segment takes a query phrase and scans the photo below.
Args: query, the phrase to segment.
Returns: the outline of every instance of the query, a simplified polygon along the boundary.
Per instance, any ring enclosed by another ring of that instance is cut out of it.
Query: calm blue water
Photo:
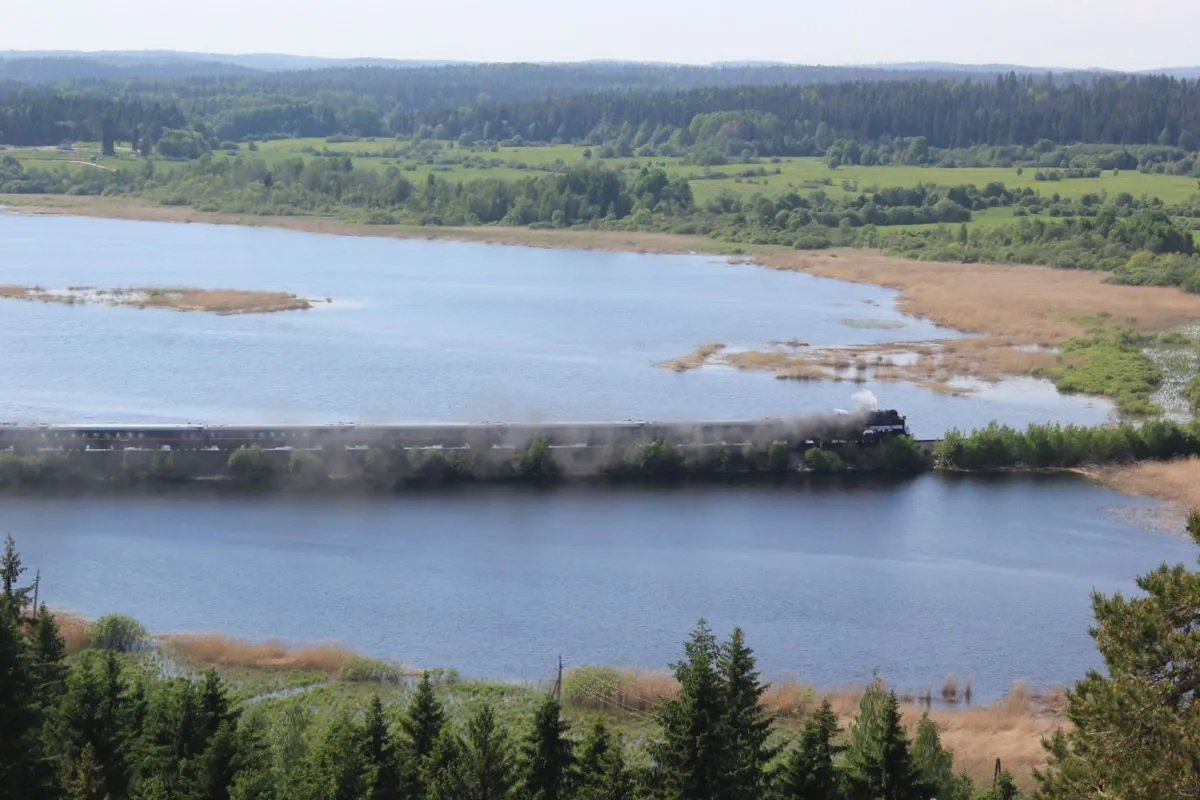
[[[0,306],[0,421],[123,421],[220,422],[736,418],[794,414],[849,406],[856,388],[872,389],[886,406],[903,409],[918,435],[935,436],[952,427],[970,428],[996,419],[1018,425],[1047,419],[1091,423],[1105,419],[1107,406],[1084,398],[1060,399],[1049,385],[1032,381],[973,398],[944,397],[907,385],[780,382],[767,374],[715,369],[676,375],[654,366],[711,340],[748,348],[792,337],[824,346],[946,337],[953,333],[896,312],[892,290],[724,263],[711,257],[549,250],[474,244],[328,236],[267,229],[0,214],[0,283],[37,284],[48,288],[170,285],[287,291],[335,302],[308,312],[232,317],[176,312],[4,301]],[[902,330],[863,329],[861,320],[904,323]]]
[[[536,678],[549,676],[560,653],[566,662],[662,667],[679,656],[681,642],[701,615],[722,632],[741,624],[768,675],[794,674],[823,686],[865,680],[875,668],[903,689],[937,685],[948,672],[972,676],[979,697],[997,697],[1018,677],[1038,685],[1072,681],[1098,662],[1089,635],[1091,590],[1133,592],[1135,576],[1165,561],[1194,563],[1195,547],[1185,541],[1132,528],[1107,513],[1112,507],[1149,504],[1108,492],[1076,477],[963,479],[929,475],[901,483],[828,484],[815,488],[690,488],[674,490],[472,490],[352,501],[182,497],[162,498],[0,499],[0,530],[12,531],[29,567],[41,570],[43,598],[86,613],[128,612],[156,631],[217,630],[253,637],[279,636],[297,641],[338,640],[366,652],[426,666],[454,666],[473,676]]]

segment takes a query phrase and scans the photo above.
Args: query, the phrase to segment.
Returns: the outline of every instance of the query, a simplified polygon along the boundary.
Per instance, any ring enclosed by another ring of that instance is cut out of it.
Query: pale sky
[[[701,63],[749,60],[831,64],[942,61],[1124,69],[1189,66],[1199,63],[1200,2],[1189,0],[673,0],[608,0],[589,4],[561,0],[345,0],[202,0],[198,2],[149,2],[145,0],[0,0],[0,50],[133,50],[162,49],[230,53],[283,53],[314,56],[491,61],[576,61],[597,58]]]

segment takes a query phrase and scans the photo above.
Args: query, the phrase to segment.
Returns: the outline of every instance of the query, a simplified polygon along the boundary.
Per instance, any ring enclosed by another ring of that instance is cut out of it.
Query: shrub
[[[89,628],[89,636],[93,645],[97,648],[119,652],[131,652],[138,649],[149,640],[148,630],[133,618],[118,614],[110,614],[96,620]]]
[[[397,683],[404,677],[403,671],[391,663],[383,660],[367,658],[359,655],[353,655],[342,667],[338,676],[340,680],[354,682]]]
[[[512,460],[512,468],[518,477],[536,482],[542,482],[554,480],[560,477],[561,469],[554,457],[549,442],[543,439],[537,439],[530,443],[528,447],[516,454]]]
[[[835,452],[819,448],[812,448],[805,453],[805,462],[810,470],[817,473],[832,473],[844,471],[845,466],[840,456]]]
[[[248,448],[244,446],[240,447],[231,454],[227,462],[227,467],[232,476],[238,481],[247,485],[261,486],[270,483],[274,476],[274,469],[261,447],[255,445]]]

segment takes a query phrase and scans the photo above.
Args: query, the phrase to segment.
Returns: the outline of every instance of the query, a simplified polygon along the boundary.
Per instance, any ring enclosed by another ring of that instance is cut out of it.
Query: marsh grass
[[[209,312],[224,315],[270,313],[293,310],[306,310],[312,307],[308,300],[289,293],[248,290],[222,289],[204,289],[189,287],[148,287],[121,289],[98,289],[91,287],[71,287],[61,292],[52,292],[38,286],[30,287],[3,283],[0,287],[0,298],[72,305],[86,303],[96,303],[115,306]]]
[[[1200,508],[1200,456],[1168,461],[1146,461],[1131,465],[1101,470],[1098,474],[1099,479],[1105,486],[1124,493],[1152,497],[1177,504],[1185,508]]]
[[[322,644],[290,647],[279,641],[255,642],[215,634],[178,634],[162,636],[160,640],[164,648],[184,661],[201,666],[250,668],[268,670],[295,670],[319,672],[335,678],[357,657],[350,651],[337,644]]]

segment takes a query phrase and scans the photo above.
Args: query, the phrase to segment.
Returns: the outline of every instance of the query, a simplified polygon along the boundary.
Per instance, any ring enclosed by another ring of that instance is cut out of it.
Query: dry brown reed
[[[255,642],[233,638],[218,634],[177,634],[160,637],[163,646],[180,658],[197,665],[248,668],[272,670],[298,670],[319,672],[332,676],[336,676],[353,656],[352,652],[336,644],[319,644],[291,648],[279,641]]]
[[[40,287],[33,287],[5,284],[0,286],[0,298],[68,304],[95,302],[110,305],[143,308],[164,308],[182,311],[202,311],[225,315],[263,313],[310,309],[312,304],[307,300],[289,293],[277,292],[225,289],[212,290],[187,287],[153,287],[99,290],[82,287],[71,288],[64,292],[49,292]]]
[[[1119,467],[1102,470],[1097,477],[1105,486],[1127,494],[1147,496],[1178,504],[1184,508],[1200,508],[1200,458],[1192,457],[1166,462],[1144,462],[1124,467]]]
[[[91,645],[88,620],[81,615],[69,611],[55,610],[54,615],[63,639],[67,655],[73,655],[88,649]]]
[[[675,372],[682,372],[702,367],[714,356],[725,349],[726,345],[718,342],[709,342],[698,347],[689,354],[662,362],[659,366]]]

